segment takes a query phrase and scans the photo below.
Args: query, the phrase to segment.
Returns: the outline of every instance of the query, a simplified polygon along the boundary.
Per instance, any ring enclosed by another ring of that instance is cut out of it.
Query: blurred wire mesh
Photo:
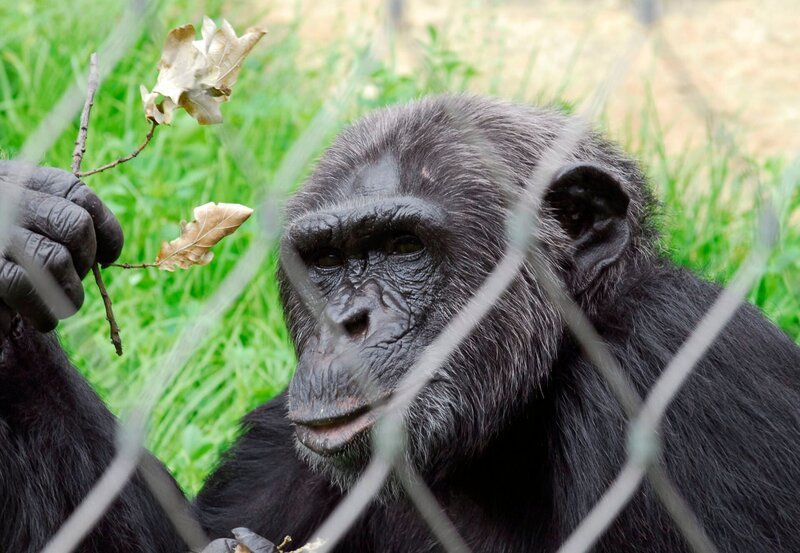
[[[319,551],[330,551],[353,524],[394,471],[409,497],[445,551],[464,553],[470,549],[422,479],[403,458],[404,411],[448,357],[470,333],[525,266],[530,267],[599,372],[607,379],[629,418],[629,459],[605,494],[560,549],[562,553],[588,552],[647,478],[695,552],[717,551],[701,525],[659,465],[659,428],[662,417],[697,362],[733,314],[763,270],[775,237],[777,216],[773,205],[767,201],[761,219],[763,229],[754,249],[732,281],[681,348],[646,398],[640,398],[591,324],[555,278],[538,250],[535,211],[545,184],[596,119],[638,55],[646,48],[656,48],[656,54],[664,57],[673,76],[689,90],[690,107],[718,133],[724,133],[724,117],[714,112],[713,103],[685,68],[660,24],[670,13],[654,0],[632,1],[629,13],[640,23],[622,44],[588,99],[530,177],[516,207],[509,215],[508,249],[480,289],[446,327],[407,374],[374,430],[374,458],[352,490],[312,536],[325,540]],[[139,466],[148,484],[191,549],[199,552],[208,539],[187,513],[181,497],[151,468],[152,461],[141,456],[146,425],[158,396],[187,361],[209,329],[220,321],[219,315],[230,308],[259,269],[279,236],[281,206],[320,146],[346,112],[354,95],[362,93],[374,59],[396,42],[405,43],[413,53],[418,46],[407,34],[406,18],[411,8],[404,0],[385,1],[385,28],[374,29],[367,52],[358,57],[347,78],[335,90],[284,158],[274,177],[275,185],[260,207],[263,234],[248,250],[163,357],[154,361],[157,378],[140,391],[141,407],[120,423],[118,454],[94,488],[45,548],[45,553],[66,553],[73,550],[99,519]],[[86,90],[78,84],[69,89],[24,145],[18,158],[37,162],[76,116]],[[98,51],[103,76],[107,76],[140,36],[143,19],[155,17],[153,6],[144,0],[135,1]],[[233,155],[241,171],[256,183],[269,181],[235,128],[224,124],[219,131],[220,140]],[[328,325],[320,299],[297,257],[288,252],[282,263],[285,271],[321,323]],[[64,296],[46,271],[31,264],[25,267],[55,312],[63,311]],[[15,205],[12,193],[0,197],[0,246]],[[458,114],[452,114],[470,140],[480,144],[491,140]],[[482,163],[490,169],[495,161],[487,157]]]

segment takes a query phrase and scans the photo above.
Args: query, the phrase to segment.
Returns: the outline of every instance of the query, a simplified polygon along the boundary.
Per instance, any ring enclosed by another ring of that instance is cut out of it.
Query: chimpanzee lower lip
[[[296,434],[300,442],[313,451],[321,455],[330,456],[335,454],[342,450],[358,436],[370,429],[375,421],[376,415],[372,410],[365,410],[351,417],[342,417],[316,424],[317,421],[304,423],[296,423]]]
[[[321,405],[308,404],[290,409],[287,417],[295,426],[295,430],[298,440],[311,450],[321,455],[331,456],[339,452],[361,435],[369,430],[379,417],[392,394],[391,393],[373,398],[366,402],[359,398],[341,398],[333,402]]]

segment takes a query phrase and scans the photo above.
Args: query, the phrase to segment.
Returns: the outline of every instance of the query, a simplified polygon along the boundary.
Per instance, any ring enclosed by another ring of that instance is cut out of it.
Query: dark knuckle
[[[50,195],[46,195],[35,206],[34,216],[38,219],[46,221],[57,221],[61,215],[63,210],[60,205],[61,200],[54,196]]]
[[[29,234],[25,237],[23,250],[26,254],[32,258],[36,259],[42,257],[42,251],[43,241],[39,235],[33,234]]]
[[[70,220],[71,228],[71,232],[70,233],[81,239],[86,239],[93,235],[93,221],[89,213],[81,209],[75,211]]]
[[[86,197],[90,191],[78,178],[70,174],[72,181],[67,184],[65,198],[69,200],[69,201],[78,202]]]
[[[47,168],[40,183],[40,190],[54,194],[63,197],[68,197],[76,187],[82,185],[81,181],[70,172],[53,168]]]
[[[47,202],[47,205],[42,207],[43,211],[43,215],[50,224],[56,228],[58,233],[67,235],[74,230],[74,224],[75,210],[73,206],[62,201],[58,201],[53,203]]]
[[[63,178],[60,171],[46,171],[43,177],[39,184],[40,186],[40,190],[46,192],[52,191],[58,188],[60,178]]]
[[[57,254],[54,248],[48,246],[44,247],[39,247],[38,252],[38,256],[44,268],[51,272],[58,268],[57,258]]]
[[[62,272],[68,269],[72,263],[69,255],[65,249],[61,247],[51,247],[47,252],[47,265],[49,269],[54,272]]]

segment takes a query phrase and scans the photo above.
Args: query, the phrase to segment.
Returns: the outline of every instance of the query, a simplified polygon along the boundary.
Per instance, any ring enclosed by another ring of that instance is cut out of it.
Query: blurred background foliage
[[[365,53],[375,33],[384,33],[386,20],[381,2],[361,2],[362,12],[326,6],[322,35],[306,25],[308,2],[272,2],[178,1],[158,3],[146,16],[145,31],[98,90],[83,169],[94,167],[133,151],[147,132],[138,90],[140,82],[152,87],[166,30],[189,21],[199,27],[203,15],[228,18],[239,32],[256,23],[268,27],[269,34],[247,61],[230,103],[223,105],[226,132],[233,132],[258,166],[258,179],[241,166],[241,156],[227,148],[217,127],[201,127],[182,112],[171,127],[158,129],[153,143],[133,162],[86,179],[119,217],[127,237],[121,262],[152,261],[162,240],[177,236],[177,221],[190,216],[192,207],[212,200],[256,205],[269,198],[275,169],[331,93],[347,79],[355,58]],[[634,74],[640,93],[629,103],[630,119],[606,112],[598,123],[645,165],[662,204],[663,245],[675,261],[722,283],[734,273],[752,245],[758,205],[777,196],[782,233],[766,273],[749,297],[794,338],[800,341],[800,170],[795,151],[747,148],[736,136],[697,126],[692,140],[682,145],[665,139],[667,126],[651,78]],[[285,388],[295,360],[282,316],[275,277],[276,257],[274,251],[254,280],[161,394],[147,444],[168,465],[185,489],[194,494],[225,448],[236,436],[239,417]],[[152,380],[174,340],[253,240],[260,240],[259,226],[275,222],[255,219],[217,247],[215,261],[208,267],[179,272],[104,270],[127,352],[117,359],[109,342],[103,308],[96,288],[87,282],[87,303],[79,314],[60,326],[59,333],[76,365],[118,415],[136,405],[139,392]],[[535,78],[536,46],[523,64],[507,65],[501,47],[487,61],[486,42],[477,44],[468,37],[486,37],[497,19],[477,17],[472,10],[459,17],[459,32],[449,24],[423,23],[405,39],[414,51],[412,61],[401,55],[401,40],[385,39],[364,83],[359,85],[340,116],[339,126],[370,109],[438,92],[469,90],[573,109],[583,96],[568,87],[576,75],[574,65],[564,64],[558,81]],[[88,59],[126,9],[118,0],[77,0],[70,2],[0,0],[0,150],[11,159],[68,86],[84,80]],[[68,168],[78,118],[59,139],[43,163]],[[576,47],[570,59],[584,54]]]

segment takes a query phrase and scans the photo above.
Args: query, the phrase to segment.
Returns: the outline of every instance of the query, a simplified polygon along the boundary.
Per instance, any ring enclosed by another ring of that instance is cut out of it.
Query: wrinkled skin
[[[284,251],[298,251],[308,270],[308,279],[319,291],[325,305],[321,324],[300,350],[297,368],[289,389],[289,419],[296,424],[301,453],[317,461],[320,466],[333,465],[333,476],[345,474],[355,476],[370,456],[366,431],[375,420],[374,408],[387,401],[401,378],[428,341],[430,323],[427,319],[442,288],[445,241],[445,214],[442,209],[419,201],[390,199],[376,196],[358,208],[322,210],[308,214],[289,225],[283,244]],[[356,182],[357,190],[377,190],[398,178],[396,169],[384,170],[380,165],[367,167]]]
[[[614,146],[590,132],[567,151],[550,152],[558,136],[570,129],[570,118],[556,112],[466,96],[442,96],[376,112],[345,130],[322,157],[312,175],[287,205],[279,275],[282,299],[299,364],[287,391],[245,416],[241,435],[190,507],[212,539],[207,553],[230,553],[238,541],[257,553],[270,553],[287,533],[297,546],[308,541],[362,472],[370,456],[370,433],[380,409],[440,332],[479,289],[521,228],[509,217],[532,173],[544,176],[534,184],[532,214],[545,266],[525,262],[505,293],[436,372],[406,414],[407,442],[401,461],[417,470],[473,552],[555,552],[610,485],[627,458],[626,415],[595,367],[584,356],[542,288],[542,278],[556,279],[585,311],[636,390],[644,396],[719,293],[719,288],[671,264],[659,249],[650,216],[655,207],[639,167]],[[115,259],[122,241],[115,221],[98,200],[68,174],[42,168],[20,182],[5,178],[0,186],[45,194],[45,201],[24,203],[13,234],[31,233],[50,239],[15,239],[2,261],[1,272],[20,276],[3,280],[2,297],[7,331],[0,347],[0,444],[0,534],[0,551],[37,551],[85,494],[114,454],[114,419],[69,363],[49,328],[75,309],[52,312],[27,282],[19,251],[49,270],[75,307],[82,301],[75,287],[92,262]],[[662,466],[721,552],[800,552],[800,413],[800,348],[750,305],[741,307],[698,365],[668,410],[662,428]],[[171,553],[185,548],[137,474],[80,549],[83,553],[151,551]],[[394,477],[335,549],[351,553],[443,550]],[[685,552],[690,547],[647,483],[598,541],[595,552]],[[0,176],[20,171],[19,165],[0,161]],[[306,280],[318,290],[309,295]]]
[[[81,281],[96,260],[100,262],[113,262],[119,255],[123,242],[122,231],[116,219],[94,193],[74,176],[62,171],[6,162],[0,164],[0,191],[3,195],[3,203],[10,207],[16,201],[16,220],[11,223],[3,238],[8,241],[0,261],[0,333],[8,332],[13,313],[18,313],[30,321],[37,330],[44,332],[54,329],[58,320],[74,313],[84,302],[84,292]],[[67,300],[60,311],[49,308],[40,290],[36,289],[30,272],[25,270],[25,265],[43,269],[53,277],[57,286],[64,294]]]

